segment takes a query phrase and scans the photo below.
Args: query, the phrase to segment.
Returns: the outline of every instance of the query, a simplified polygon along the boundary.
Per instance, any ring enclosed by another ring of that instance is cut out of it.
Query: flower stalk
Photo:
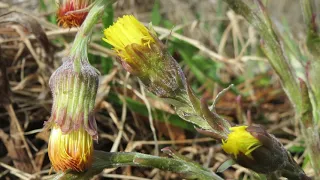
[[[87,16],[86,19],[81,26],[81,27],[75,37],[73,45],[70,51],[70,56],[74,57],[75,60],[74,65],[76,72],[80,72],[81,64],[84,63],[88,62],[87,53],[88,55],[88,44],[90,41],[91,36],[93,27],[94,27],[103,11],[106,6],[110,3],[112,3],[108,0],[96,0],[93,6]],[[80,61],[85,61],[83,62]]]
[[[138,77],[148,89],[148,90],[174,106],[177,114],[182,118],[189,122],[195,124],[198,128],[209,131],[221,138],[226,138],[229,131],[230,124],[225,120],[212,111],[210,111],[204,99],[200,100],[195,96],[192,90],[187,83],[185,76],[176,60],[171,56],[162,42],[158,39],[156,34],[151,25],[147,28],[142,24],[132,15],[125,15],[104,31],[105,38],[102,39],[110,44],[111,44],[118,55],[120,61],[125,69]]]
[[[182,159],[176,158],[171,158],[161,157],[150,155],[134,152],[111,152],[95,151],[93,160],[94,162],[92,168],[85,172],[79,173],[71,172],[71,171],[60,174],[55,177],[54,180],[62,179],[75,180],[83,180],[91,178],[94,175],[101,172],[103,169],[108,168],[123,167],[127,166],[144,167],[158,168],[162,170],[169,171],[177,173],[182,174],[188,179],[211,180],[223,180],[221,178],[210,170],[202,167],[198,164],[194,162],[186,161]]]

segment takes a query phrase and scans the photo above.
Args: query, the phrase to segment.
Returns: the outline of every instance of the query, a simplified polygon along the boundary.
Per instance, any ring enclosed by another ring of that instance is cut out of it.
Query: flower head
[[[223,145],[222,146],[223,150],[227,153],[232,154],[236,159],[240,152],[241,153],[251,158],[252,158],[251,153],[253,151],[262,145],[259,141],[246,130],[248,126],[240,126],[236,127],[231,127],[230,130],[231,131],[229,135],[228,136],[227,140],[222,140]]]
[[[119,18],[117,22],[113,25],[104,31],[105,38],[102,39],[112,45],[119,55],[122,58],[127,61],[131,62],[133,61],[133,57],[131,57],[129,52],[126,51],[126,47],[132,44],[136,44],[142,46],[150,48],[150,44],[155,42],[154,38],[151,35],[148,29],[137,20],[134,16],[130,15],[126,15],[121,18]]]
[[[277,171],[282,172],[293,171],[290,173],[295,173],[299,174],[304,175],[303,171],[299,167],[292,158],[291,156],[277,139],[259,126],[239,126],[237,127],[232,127],[229,135],[227,140],[221,142],[224,144],[222,146],[223,150],[232,156],[236,162],[245,167],[253,170],[259,173],[268,174]]]
[[[88,11],[84,8],[86,8],[95,0],[62,0],[62,3],[60,0],[59,7],[57,13],[57,17],[58,25],[63,27],[64,28],[78,27],[82,24],[86,17],[88,13]]]
[[[48,146],[49,157],[53,167],[57,171],[71,169],[77,171],[83,171],[91,166],[92,152],[93,152],[92,139],[97,140],[97,127],[93,112],[98,85],[98,71],[90,65],[87,60],[81,61],[81,67],[77,68],[72,57],[67,57],[64,62],[51,76],[49,83],[53,96],[53,103],[51,117],[45,124],[46,128],[51,128],[51,135],[49,139],[49,148]]]
[[[151,27],[148,29],[142,24],[132,15],[125,15],[104,31],[105,38],[102,39],[113,46],[124,68],[131,73],[138,76],[140,79],[149,90],[160,97],[175,97],[182,91],[186,92],[186,84],[184,75],[178,64],[165,49],[161,41],[157,38],[156,34]]]
[[[77,130],[72,131],[66,134],[62,132],[59,126],[54,126],[51,131],[51,133],[48,145],[48,151],[49,157],[53,167],[57,171],[65,171],[71,169],[76,171],[81,172],[87,169],[91,166],[92,161],[93,147],[93,141],[91,135],[88,134],[84,128],[80,128]]]

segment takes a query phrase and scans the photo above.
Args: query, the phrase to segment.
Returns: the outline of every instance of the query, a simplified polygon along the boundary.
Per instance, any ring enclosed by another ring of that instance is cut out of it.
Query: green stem
[[[88,55],[87,57],[88,51],[88,44],[90,40],[92,34],[92,30],[94,26],[102,15],[104,10],[107,6],[110,3],[114,1],[110,0],[97,0],[93,3],[95,3],[92,8],[89,12],[85,20],[81,26],[74,40],[74,42],[70,52],[70,56],[74,61],[74,65],[75,71],[79,72],[80,71],[82,62],[88,62]]]
[[[188,162],[181,159],[177,159],[171,158],[161,157],[150,155],[134,152],[112,152],[95,151],[93,166],[85,172],[80,173],[76,172],[67,172],[62,174],[58,174],[54,179],[54,180],[58,179],[62,180],[66,179],[71,180],[79,180],[90,179],[94,175],[101,173],[103,169],[107,168],[122,167],[128,166],[145,167],[158,168],[162,170],[175,172],[183,174],[187,176],[187,178],[193,179],[206,180],[223,180],[221,178],[209,170],[204,168],[197,164],[192,162]]]

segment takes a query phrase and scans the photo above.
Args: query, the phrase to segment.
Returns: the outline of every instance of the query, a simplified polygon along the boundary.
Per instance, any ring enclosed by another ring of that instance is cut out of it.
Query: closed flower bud
[[[88,10],[85,10],[95,1],[93,0],[59,0],[59,7],[57,13],[57,17],[58,25],[63,27],[64,28],[78,27],[82,24],[86,17],[88,13]]]
[[[102,39],[112,45],[117,53],[124,68],[131,73],[138,76],[150,91],[161,97],[174,97],[182,92],[186,92],[186,84],[184,75],[179,65],[165,49],[163,44],[156,36],[155,32],[151,29],[147,28],[142,24],[132,15],[125,15],[104,31],[105,38]]]
[[[97,140],[97,127],[93,112],[98,85],[98,71],[89,64],[87,60],[81,61],[80,60],[81,66],[76,66],[72,58],[66,58],[62,66],[55,71],[51,77],[49,83],[53,96],[53,103],[51,117],[45,124],[47,128],[52,128],[52,130],[49,142],[49,157],[55,170],[60,170],[64,171],[68,169],[79,171],[83,171],[91,164],[92,146],[92,139]]]

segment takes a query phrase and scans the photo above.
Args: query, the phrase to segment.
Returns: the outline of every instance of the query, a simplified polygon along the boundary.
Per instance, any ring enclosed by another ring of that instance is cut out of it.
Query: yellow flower
[[[227,140],[222,140],[222,147],[223,149],[226,153],[234,155],[235,159],[236,158],[240,152],[249,157],[252,158],[251,153],[253,151],[262,145],[259,141],[259,140],[254,137],[246,130],[247,126],[240,126],[236,127],[231,127],[230,130],[231,131],[229,135],[228,136]]]
[[[92,136],[88,134],[84,128],[79,128],[78,130],[74,130],[68,133],[64,134],[58,126],[54,126],[51,131],[51,133],[48,145],[48,150],[49,158],[52,164],[53,168],[57,171],[65,171],[69,169],[76,171],[81,172],[87,169],[91,166],[92,162],[93,148],[93,143]]]
[[[179,65],[169,53],[166,49],[162,42],[158,39],[156,34],[152,27],[147,28],[132,15],[126,15],[117,20],[112,26],[104,30],[105,37],[102,39],[113,46],[116,53],[124,68],[125,69],[132,74],[138,76],[139,78],[148,89],[150,91],[156,95],[162,97],[177,99],[178,96],[186,93],[186,83],[184,75]]]
[[[103,40],[112,45],[117,52],[120,56],[122,58],[127,61],[132,61],[132,55],[131,57],[125,48],[129,45],[136,44],[141,46],[148,47],[150,48],[150,44],[155,42],[155,40],[152,36],[147,28],[142,24],[132,15],[124,15],[123,17],[118,19],[116,23],[113,24],[113,25],[106,29],[104,31],[105,38],[103,38]]]

